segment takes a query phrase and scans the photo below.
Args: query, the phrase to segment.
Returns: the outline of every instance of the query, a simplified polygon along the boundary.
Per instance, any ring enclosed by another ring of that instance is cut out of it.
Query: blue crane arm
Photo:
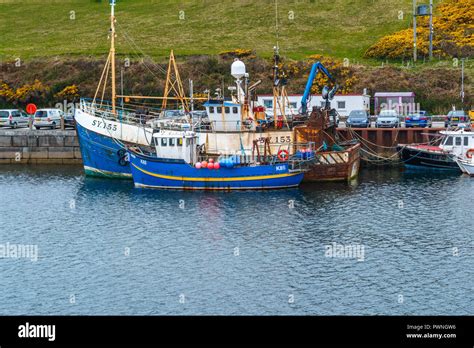
[[[318,61],[318,62],[314,63],[310,72],[303,96],[301,101],[302,109],[302,113],[306,115],[307,109],[307,105],[309,97],[311,92],[311,88],[313,84],[314,80],[317,75],[318,72],[321,71],[332,81],[334,81],[333,77],[332,76],[329,72],[323,65],[323,64]]]

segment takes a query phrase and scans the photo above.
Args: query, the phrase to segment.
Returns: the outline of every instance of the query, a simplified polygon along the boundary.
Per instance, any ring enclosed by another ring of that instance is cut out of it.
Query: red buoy
[[[27,113],[31,115],[35,114],[37,110],[37,106],[34,104],[31,103],[27,105],[26,108]]]

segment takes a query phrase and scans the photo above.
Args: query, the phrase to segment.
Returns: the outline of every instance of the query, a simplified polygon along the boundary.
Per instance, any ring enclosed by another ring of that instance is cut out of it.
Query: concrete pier
[[[66,165],[75,164],[82,164],[81,155],[77,135],[75,130],[41,130],[19,129],[0,129],[0,164],[62,164]]]
[[[338,128],[338,132],[342,139],[352,139],[351,131],[357,134],[358,138],[362,139],[363,147],[367,148],[376,153],[386,155],[390,155],[396,152],[396,147],[398,144],[425,143],[432,142],[440,132],[446,128],[351,128]]]

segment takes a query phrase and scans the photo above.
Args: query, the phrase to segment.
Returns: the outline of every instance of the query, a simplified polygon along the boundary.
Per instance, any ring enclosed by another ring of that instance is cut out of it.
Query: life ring
[[[287,161],[289,157],[289,152],[286,150],[280,150],[278,153],[278,159],[281,161]]]
[[[470,159],[472,158],[474,153],[474,149],[470,149],[466,152],[466,156],[469,160]]]

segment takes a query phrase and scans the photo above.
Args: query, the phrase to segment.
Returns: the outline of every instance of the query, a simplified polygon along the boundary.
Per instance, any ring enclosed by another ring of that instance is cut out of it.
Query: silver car
[[[33,124],[36,129],[41,129],[39,128],[45,127],[53,129],[61,125],[61,119],[63,116],[63,112],[59,109],[40,109],[35,112],[34,118],[34,122]]]
[[[9,127],[13,128],[22,127],[27,127],[29,123],[29,116],[23,112],[17,109],[2,109],[0,112],[0,127]]]
[[[377,128],[398,128],[400,125],[399,115],[398,115],[397,111],[393,110],[382,110],[378,116],[377,118],[376,125]]]

